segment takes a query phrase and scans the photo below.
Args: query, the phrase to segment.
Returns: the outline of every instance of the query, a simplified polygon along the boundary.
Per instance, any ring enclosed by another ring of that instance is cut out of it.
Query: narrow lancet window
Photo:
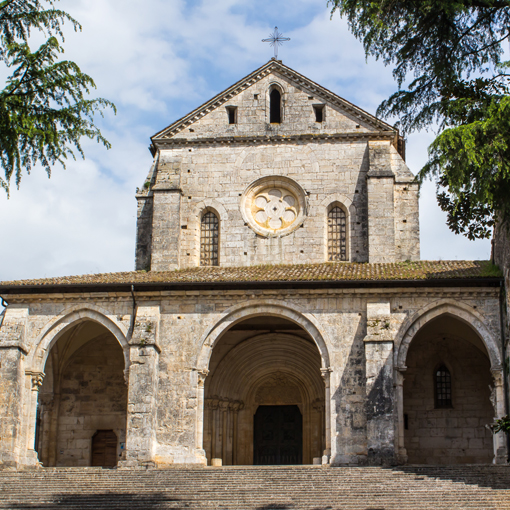
[[[218,217],[212,212],[207,212],[202,216],[201,223],[200,250],[200,266],[217,266],[218,264],[219,225]]]
[[[324,105],[313,105],[315,116],[315,121],[321,123],[324,121]]]
[[[446,366],[442,365],[435,371],[435,408],[452,408],[452,396],[451,379],[451,375],[449,371]]]
[[[281,94],[277,89],[273,89],[270,93],[270,123],[281,123]]]
[[[237,107],[233,106],[228,106],[227,109],[229,124],[237,124]]]
[[[337,206],[331,208],[328,214],[328,261],[347,261],[347,249],[346,214],[344,210]]]

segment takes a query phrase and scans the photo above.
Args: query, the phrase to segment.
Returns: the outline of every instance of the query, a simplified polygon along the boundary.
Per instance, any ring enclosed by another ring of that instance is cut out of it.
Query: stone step
[[[301,466],[257,467],[243,466],[216,468],[181,468],[141,471],[63,468],[53,468],[22,472],[0,471],[0,509],[42,509],[47,510],[88,509],[175,509],[274,510],[278,509],[301,510],[423,510],[427,509],[448,510],[456,509],[475,510],[510,510],[510,466],[461,466],[449,467],[423,466],[396,468],[336,468]]]

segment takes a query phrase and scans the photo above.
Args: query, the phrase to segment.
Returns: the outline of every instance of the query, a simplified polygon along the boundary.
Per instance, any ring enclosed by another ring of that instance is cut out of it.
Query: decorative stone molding
[[[298,386],[292,383],[286,375],[281,372],[277,372],[270,380],[263,383],[257,390],[255,396],[255,403],[266,405],[276,405],[295,404],[302,403],[302,396]]]
[[[228,410],[235,412],[241,411],[244,407],[244,402],[239,400],[235,400],[215,395],[213,397],[205,399],[205,405],[206,409],[213,410],[219,409],[224,412]]]
[[[205,380],[208,374],[209,374],[209,370],[205,369],[201,369],[203,370],[197,370],[198,381],[198,385],[201,387],[203,387],[205,383]]]
[[[38,392],[42,386],[45,374],[42,372],[27,372],[25,373],[31,377],[31,387],[32,391],[34,391]]]
[[[322,368],[320,369],[321,375],[323,379],[325,382],[329,382],[330,373],[334,370],[330,367],[326,367],[328,368]]]
[[[280,237],[290,234],[302,224],[306,216],[307,210],[305,192],[295,181],[286,177],[278,176],[262,177],[250,184],[243,194],[240,205],[241,213],[246,224],[259,235],[267,237]]]

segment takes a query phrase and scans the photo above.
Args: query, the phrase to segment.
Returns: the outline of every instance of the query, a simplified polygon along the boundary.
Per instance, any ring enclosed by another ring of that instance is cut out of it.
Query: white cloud
[[[81,21],[83,32],[66,34],[64,57],[75,61],[96,80],[95,95],[111,99],[118,107],[117,117],[108,112],[103,120],[99,120],[104,134],[114,145],[110,152],[92,142],[84,143],[87,161],[69,162],[67,171],[56,166],[50,181],[39,168],[23,178],[20,191],[13,190],[10,201],[0,194],[1,241],[0,248],[0,280],[96,272],[129,270],[133,268],[136,203],[134,197],[135,188],[143,183],[150,166],[149,137],[267,61],[273,54],[269,45],[261,42],[277,24],[281,32],[292,39],[280,49],[280,56],[286,64],[374,114],[378,103],[395,89],[390,70],[372,60],[366,63],[362,46],[348,31],[345,22],[336,16],[331,20],[325,0],[291,0],[247,2],[240,0],[171,0],[151,0],[143,3],[135,0],[63,0],[60,6]],[[427,258],[487,258],[490,244],[486,242],[471,243],[450,233],[435,202],[433,185],[428,185],[422,192],[421,209],[422,257]],[[409,167],[416,172],[424,162],[430,135],[411,136],[407,149]]]

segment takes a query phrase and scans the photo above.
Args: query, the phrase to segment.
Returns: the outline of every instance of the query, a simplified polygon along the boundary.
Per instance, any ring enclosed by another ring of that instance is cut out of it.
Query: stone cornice
[[[499,287],[474,287],[440,288],[436,287],[412,288],[403,286],[391,288],[372,288],[280,289],[209,290],[168,290],[136,291],[137,301],[168,300],[177,299],[182,302],[187,301],[195,302],[202,297],[211,300],[223,301],[227,299],[237,300],[242,299],[260,299],[277,297],[279,299],[297,299],[351,297],[366,298],[370,297],[385,298],[398,298],[407,299],[411,298],[456,299],[471,299],[486,298],[498,300],[500,291]],[[124,303],[128,306],[132,306],[132,298],[130,292],[82,292],[84,293],[54,294],[13,294],[8,296],[10,304],[24,304],[49,302],[56,303],[77,303],[98,302],[115,304]]]
[[[371,132],[350,132],[329,134],[323,133],[320,134],[310,133],[294,135],[260,135],[234,136],[199,138],[188,139],[182,138],[154,138],[152,141],[156,149],[169,149],[183,147],[197,147],[218,146],[283,144],[290,143],[297,144],[302,142],[329,143],[352,141],[358,141],[381,140],[393,141],[395,137],[395,132],[391,131],[373,131]]]

